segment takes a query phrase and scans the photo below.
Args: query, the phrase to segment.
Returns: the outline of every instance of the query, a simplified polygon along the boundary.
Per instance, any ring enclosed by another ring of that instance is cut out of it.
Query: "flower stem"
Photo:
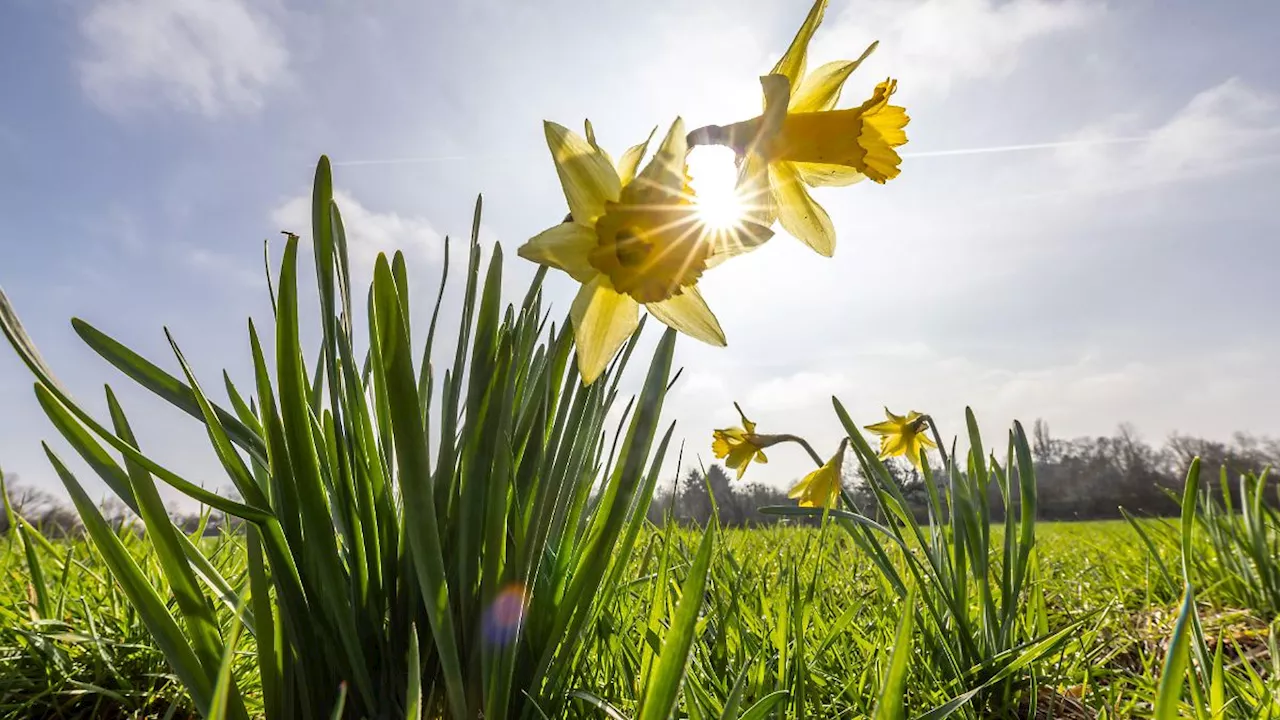
[[[950,460],[944,445],[937,429],[936,423],[930,414],[922,417],[927,421],[929,428],[943,461],[943,467],[950,473]]]
[[[760,435],[756,436],[765,442],[761,447],[765,447],[783,442],[792,442],[801,445],[807,452],[818,467],[822,467],[826,463],[821,457],[805,439],[799,436],[790,434],[772,434],[768,435]]]

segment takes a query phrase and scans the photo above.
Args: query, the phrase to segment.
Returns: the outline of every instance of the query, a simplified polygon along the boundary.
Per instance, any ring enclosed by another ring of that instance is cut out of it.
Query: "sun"
[[[688,158],[688,171],[696,198],[695,203],[700,221],[712,230],[727,230],[738,226],[744,218],[747,209],[745,201],[737,189],[737,171],[735,166],[733,150],[725,147],[701,146],[693,149]]]

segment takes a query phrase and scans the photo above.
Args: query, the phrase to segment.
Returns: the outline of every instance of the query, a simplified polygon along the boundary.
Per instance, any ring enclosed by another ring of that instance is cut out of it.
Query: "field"
[[[746,697],[755,700],[804,686],[802,706],[783,701],[769,717],[857,718],[871,714],[893,645],[902,603],[868,558],[842,531],[790,527],[726,531],[714,555],[683,697],[690,717],[720,717],[736,682],[745,677]],[[134,609],[115,583],[90,541],[60,541],[34,548],[51,611],[43,614],[26,558],[10,537],[0,562],[0,717],[192,717],[195,709]],[[1034,677],[1042,717],[1150,717],[1177,609],[1178,592],[1162,580],[1133,528],[1123,522],[1041,523],[1037,529],[1045,619],[1050,629],[1080,624],[1065,643],[1037,662]],[[645,641],[655,597],[674,605],[700,534],[686,529],[649,527],[619,592],[596,618],[583,651],[587,657],[570,685],[583,697],[570,712],[587,717],[605,717],[589,703],[592,698],[604,699],[627,715],[637,704],[637,672],[653,649]],[[1206,630],[1240,646],[1247,653],[1266,649],[1266,624],[1257,614],[1205,605]],[[907,708],[934,707],[961,689],[944,685],[926,663],[914,664],[907,676]],[[244,539],[227,534],[200,542],[226,578],[243,582],[247,571]],[[241,644],[233,669],[248,701],[262,702],[251,639]],[[156,555],[128,530],[120,534],[152,583],[169,597]],[[665,542],[676,550],[664,572],[659,561]],[[220,622],[229,626],[230,612],[222,612]],[[1176,551],[1165,560],[1176,565]]]
[[[108,520],[55,449],[45,449],[84,526],[81,539],[51,541],[8,505],[0,579],[0,716],[19,718],[205,717],[211,720],[561,718],[762,720],[766,718],[1004,718],[1261,718],[1279,711],[1271,621],[1280,609],[1280,518],[1269,503],[1267,476],[1202,478],[1199,458],[1188,467],[1177,519],[1071,524],[1036,523],[1037,468],[1022,425],[983,432],[970,412],[959,451],[924,414],[891,418],[876,451],[836,397],[832,409],[846,440],[828,460],[795,435],[756,435],[752,423],[722,433],[727,465],[736,466],[773,443],[799,443],[819,467],[801,481],[793,503],[763,509],[785,523],[747,530],[649,522],[650,501],[677,443],[662,403],[681,372],[672,365],[677,332],[666,329],[645,361],[637,350],[645,323],[618,339],[617,356],[582,348],[569,317],[555,321],[543,306],[544,267],[518,303],[503,299],[503,249],[481,250],[477,204],[453,346],[436,332],[449,271],[448,250],[427,331],[415,333],[404,255],[379,256],[368,295],[368,338],[355,330],[346,242],[326,159],[316,172],[314,222],[319,347],[303,345],[298,236],[290,236],[271,287],[274,326],[262,335],[249,323],[254,376],[240,387],[224,375],[221,397],[210,396],[173,340],[172,374],[80,319],[72,327],[94,353],[204,427],[235,494],[213,492],[150,458],[109,386],[106,421],[93,415],[56,380],[2,293],[0,329],[36,379],[36,398],[58,434],[137,519],[124,527]],[[188,536],[175,525],[157,489],[162,483],[241,523],[234,534]],[[927,504],[913,508],[885,460],[898,453],[919,464]],[[853,476],[873,501],[862,511],[849,493]],[[1013,507],[994,523],[991,502]]]

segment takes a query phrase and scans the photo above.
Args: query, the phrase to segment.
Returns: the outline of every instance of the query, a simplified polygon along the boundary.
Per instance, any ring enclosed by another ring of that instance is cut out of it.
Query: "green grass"
[[[0,328],[36,378],[36,395],[53,428],[140,521],[125,529],[110,524],[57,453],[45,448],[84,525],[85,539],[51,542],[5,505],[11,527],[0,556],[0,718],[170,717],[245,718],[486,718],[791,719],[1256,718],[1276,716],[1280,661],[1270,632],[1280,594],[1280,518],[1263,503],[1266,478],[1246,479],[1234,506],[1202,494],[1197,461],[1189,471],[1181,521],[1050,524],[1035,521],[1036,476],[1020,425],[990,456],[972,414],[963,433],[968,450],[924,471],[931,523],[918,523],[888,472],[837,399],[833,414],[876,501],[875,518],[858,515],[848,501],[835,509],[768,508],[773,514],[821,516],[819,528],[785,524],[750,531],[651,525],[645,516],[674,434],[662,402],[679,373],[672,366],[675,333],[667,330],[647,360],[634,355],[640,331],[595,385],[580,384],[571,330],[542,306],[541,271],[518,303],[502,297],[504,255],[498,247],[482,262],[479,203],[462,273],[463,298],[450,351],[432,352],[450,266],[447,254],[426,337],[411,337],[409,276],[402,256],[380,257],[365,299],[352,298],[344,229],[325,159],[315,175],[313,210],[320,348],[303,348],[298,237],[289,238],[273,287],[274,326],[262,336],[249,324],[254,377],[240,388],[224,375],[221,406],[198,380],[173,337],[170,373],[78,319],[75,331],[102,358],[203,426],[238,498],[213,493],[151,459],[109,387],[106,419],[95,418],[58,382],[0,292]],[[179,532],[160,499],[160,483],[243,521],[243,533],[204,538]],[[994,524],[982,499],[1016,492],[1022,506]],[[369,337],[356,337],[352,320],[362,307]],[[619,393],[628,374],[636,396]]]
[[[900,622],[902,603],[853,541],[843,533],[791,527],[725,531],[710,557],[701,615],[691,636],[691,661],[679,699],[681,717],[742,717],[763,702],[767,717],[853,718],[873,717]],[[59,541],[36,547],[53,610],[47,618],[36,612],[25,555],[10,545],[0,556],[0,659],[0,717],[108,717],[162,716],[173,705],[177,717],[191,717],[195,709],[124,596],[109,579],[101,558],[88,541]],[[1080,694],[1084,705],[1109,717],[1153,717],[1168,635],[1172,633],[1180,599],[1166,595],[1132,529],[1124,522],[1040,523],[1041,577],[1048,625],[1054,629],[1085,621],[1082,629],[1063,648],[1037,665],[1043,705],[1053,693]],[[623,573],[621,589],[591,622],[582,652],[591,662],[580,663],[568,685],[576,695],[565,711],[569,716],[605,717],[604,704],[626,717],[637,717],[649,674],[657,671],[664,622],[675,615],[703,536],[686,528],[643,528],[634,558]],[[913,717],[951,697],[917,654],[904,676],[907,717]],[[231,535],[202,542],[225,577],[243,578],[249,565],[244,537]],[[242,637],[233,670],[251,714],[262,712],[253,637]],[[163,597],[170,595],[155,553],[127,532],[128,548]],[[1243,665],[1229,671],[1251,684]],[[219,613],[220,626],[229,626],[230,610]],[[1203,615],[1213,617],[1213,604],[1206,604]],[[954,717],[975,717],[963,709]]]

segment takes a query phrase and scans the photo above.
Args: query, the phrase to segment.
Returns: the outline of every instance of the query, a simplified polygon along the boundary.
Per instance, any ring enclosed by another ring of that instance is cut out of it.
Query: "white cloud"
[[[904,81],[903,91],[916,99],[927,94],[942,95],[956,82],[1008,75],[1017,65],[1025,46],[1043,37],[1087,26],[1102,15],[1103,4],[1089,0],[1014,0],[1002,3],[991,0],[866,0],[849,4],[814,40],[811,56],[815,62],[850,57],[877,38],[882,43],[866,66],[867,77],[883,77],[888,71]]]
[[[790,375],[769,379],[753,388],[747,395],[747,405],[751,412],[765,412],[791,410],[813,405],[826,400],[848,386],[849,380],[843,373],[801,371]]]
[[[1231,78],[1218,85],[1202,91],[1152,130],[1143,133],[1138,131],[1145,119],[1132,113],[1117,115],[1090,125],[1071,135],[1067,140],[1079,142],[1055,150],[1055,160],[1069,173],[1074,185],[1109,192],[1121,191],[1182,180],[1219,175],[1246,166],[1267,161],[1268,157],[1257,152],[1269,147],[1280,151],[1280,99],[1237,78]],[[1135,135],[1142,137],[1140,142],[1118,145],[1099,142],[1105,139]]]
[[[394,212],[379,213],[369,209],[347,191],[335,191],[334,198],[341,213],[352,263],[367,269],[372,267],[379,253],[391,254],[400,249],[409,255],[432,261],[442,252],[442,237],[425,218],[413,216],[403,216]],[[271,212],[271,220],[280,230],[293,232],[307,238],[311,225],[311,198],[309,194],[288,199]]]
[[[162,103],[210,117],[257,111],[265,102],[264,92],[283,81],[288,71],[289,56],[281,35],[266,12],[252,0],[98,0],[81,20],[80,30],[88,52],[79,65],[81,85],[92,101],[109,112],[122,113]]]

